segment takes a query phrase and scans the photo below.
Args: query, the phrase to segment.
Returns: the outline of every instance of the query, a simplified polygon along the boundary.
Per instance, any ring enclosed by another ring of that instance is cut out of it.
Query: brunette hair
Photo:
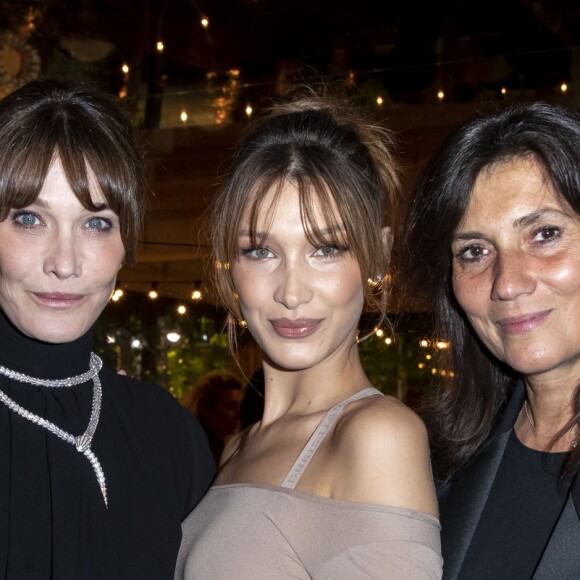
[[[229,266],[239,257],[238,237],[242,219],[249,215],[250,236],[255,237],[257,219],[265,198],[272,190],[277,197],[285,184],[289,182],[297,188],[305,232],[313,243],[324,243],[325,238],[314,218],[314,204],[318,199],[326,224],[343,223],[348,244],[359,265],[365,290],[366,308],[379,312],[379,324],[383,321],[386,311],[387,285],[385,281],[390,259],[390,251],[383,242],[382,229],[392,217],[394,196],[399,187],[398,168],[394,160],[390,133],[384,128],[364,121],[343,105],[328,98],[316,97],[304,97],[273,107],[268,114],[251,125],[237,149],[229,177],[216,198],[213,208],[212,233],[215,258],[215,282],[218,293],[229,312],[230,330],[241,315]]]
[[[422,172],[413,190],[403,230],[402,264],[403,278],[409,286],[408,291],[424,297],[434,315],[436,332],[452,342],[451,361],[455,376],[448,379],[436,394],[426,416],[431,431],[433,464],[437,478],[444,480],[465,464],[487,437],[518,376],[514,371],[496,359],[480,341],[454,297],[451,282],[452,265],[450,248],[454,234],[466,211],[476,179],[484,171],[496,164],[525,157],[538,164],[558,197],[580,215],[580,114],[562,106],[538,102],[512,105],[505,109],[476,117],[450,135]],[[576,390],[574,405],[574,417],[559,433],[553,442],[580,422],[580,390]],[[574,472],[580,458],[580,448],[571,452],[565,470],[569,473]]]
[[[91,201],[89,172],[93,173],[108,206],[119,216],[121,233],[127,262],[134,261],[143,219],[144,201],[144,176],[141,154],[136,144],[130,120],[115,97],[80,82],[53,80],[36,80],[25,85],[0,102],[0,221],[5,219],[11,209],[26,207],[38,197],[53,162],[58,157],[70,187],[83,206],[92,211],[99,209]]]

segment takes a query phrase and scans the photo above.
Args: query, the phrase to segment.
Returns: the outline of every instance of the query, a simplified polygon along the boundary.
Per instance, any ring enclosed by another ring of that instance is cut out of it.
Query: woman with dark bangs
[[[227,308],[233,340],[235,327],[249,330],[262,352],[265,390],[263,419],[232,439],[224,449],[215,485],[183,524],[184,535],[175,578],[182,579],[235,578],[239,580],[265,580],[291,578],[327,580],[440,578],[441,572],[439,529],[425,428],[416,415],[403,404],[373,388],[362,367],[357,347],[359,320],[364,309],[377,312],[377,325],[384,321],[391,239],[388,221],[392,216],[391,200],[399,185],[388,132],[364,123],[337,105],[311,98],[278,107],[251,128],[237,150],[229,178],[216,199],[212,228],[217,288]]]
[[[414,189],[404,230],[406,255],[404,276],[411,284],[411,292],[427,293],[435,314],[437,335],[451,340],[454,377],[447,379],[432,404],[429,415],[435,474],[441,485],[439,492],[445,579],[580,579],[580,484],[577,473],[580,457],[580,330],[580,114],[567,108],[543,103],[527,103],[479,117],[455,131],[432,159]]]
[[[0,101],[0,577],[14,580],[118,578],[172,578],[181,536],[180,524],[208,487],[215,469],[203,432],[193,416],[162,389],[121,376],[103,366],[99,357],[92,352],[91,327],[107,304],[123,261],[133,262],[141,226],[144,198],[143,167],[129,121],[115,98],[76,83],[36,80]]]

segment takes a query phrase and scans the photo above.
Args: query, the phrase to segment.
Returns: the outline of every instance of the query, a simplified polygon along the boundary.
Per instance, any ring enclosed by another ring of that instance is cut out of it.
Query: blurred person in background
[[[240,407],[244,393],[242,382],[234,375],[225,371],[212,371],[202,376],[192,389],[185,402],[185,406],[197,417],[207,436],[211,451],[217,463],[219,461],[226,439],[238,431],[240,424]]]

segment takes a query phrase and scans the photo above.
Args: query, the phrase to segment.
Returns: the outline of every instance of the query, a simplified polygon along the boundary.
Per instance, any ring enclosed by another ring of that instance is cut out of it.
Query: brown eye
[[[489,254],[489,250],[481,246],[477,245],[472,245],[461,249],[456,255],[457,259],[463,262],[476,262],[484,258]]]
[[[535,232],[534,236],[534,240],[541,243],[545,242],[549,242],[559,237],[561,233],[559,228],[554,226],[546,226]]]

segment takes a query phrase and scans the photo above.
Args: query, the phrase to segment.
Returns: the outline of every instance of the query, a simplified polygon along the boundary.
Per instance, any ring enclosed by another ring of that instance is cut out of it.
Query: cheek
[[[478,310],[480,306],[482,284],[476,282],[473,278],[463,275],[453,275],[452,280],[452,287],[455,298],[462,310],[468,313],[473,312]]]
[[[267,279],[262,278],[258,279],[255,273],[246,268],[234,267],[232,270],[232,278],[235,290],[237,294],[239,306],[242,310],[247,306],[252,306],[258,304],[262,301],[266,291]]]
[[[115,279],[119,271],[123,265],[125,254],[124,247],[120,239],[116,243],[112,243],[107,247],[97,253],[92,261],[94,267],[94,271],[96,276],[102,277],[103,281],[107,282]]]
[[[556,284],[573,292],[576,291],[580,291],[580,261],[562,260],[545,268],[544,274]]]

